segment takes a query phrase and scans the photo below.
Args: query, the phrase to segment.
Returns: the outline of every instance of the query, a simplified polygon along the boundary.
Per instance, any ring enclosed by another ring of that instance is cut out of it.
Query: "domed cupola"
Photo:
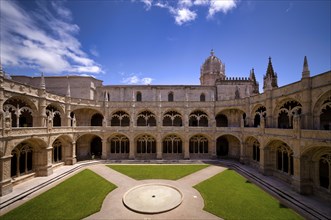
[[[225,66],[221,61],[221,60],[214,55],[214,51],[212,49],[211,52],[210,56],[206,59],[204,63],[201,67],[201,71],[200,80],[201,85],[215,85],[216,80],[219,79],[225,79]]]

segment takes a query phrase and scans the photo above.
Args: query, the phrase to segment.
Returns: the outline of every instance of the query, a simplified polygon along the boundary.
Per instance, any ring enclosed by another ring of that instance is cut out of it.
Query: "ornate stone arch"
[[[208,127],[209,119],[208,115],[205,111],[198,109],[194,110],[189,114],[189,126],[198,127]]]
[[[278,103],[274,110],[274,118],[276,122],[278,128],[292,128],[293,126],[293,116],[296,114],[300,115],[301,113],[302,105],[300,102],[293,98],[288,98],[284,99]]]
[[[110,126],[130,126],[130,121],[131,119],[129,113],[123,110],[115,110],[117,111],[113,111],[110,117]]]
[[[162,117],[162,125],[165,126],[183,126],[183,116],[178,111],[174,110],[169,110],[164,113]]]
[[[331,128],[331,124],[330,126],[331,120],[331,95],[331,90],[329,90],[321,95],[317,100],[313,108],[313,119],[314,129],[325,129],[330,130]],[[321,121],[321,116],[323,113],[327,113],[327,114],[326,118],[323,118],[324,124]]]
[[[156,126],[157,123],[156,116],[152,111],[148,110],[145,110],[141,111],[136,115],[137,125],[138,126]]]

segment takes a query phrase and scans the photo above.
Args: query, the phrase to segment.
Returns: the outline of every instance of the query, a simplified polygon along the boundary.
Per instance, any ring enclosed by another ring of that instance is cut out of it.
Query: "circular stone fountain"
[[[183,199],[182,193],[176,188],[172,186],[163,184],[159,184],[155,183],[156,184],[148,184],[140,185],[131,189],[124,194],[123,198],[123,202],[126,207],[134,211],[141,213],[145,213],[152,214],[164,212],[169,211],[175,208],[180,205]]]

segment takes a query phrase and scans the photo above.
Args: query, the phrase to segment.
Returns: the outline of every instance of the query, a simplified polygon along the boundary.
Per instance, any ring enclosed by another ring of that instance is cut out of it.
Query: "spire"
[[[212,57],[213,55],[214,57],[214,50],[212,48],[210,53]]]
[[[250,79],[253,83],[253,89],[252,93],[257,94],[259,93],[259,84],[256,80],[254,69],[253,67],[252,70],[250,72]]]
[[[71,95],[71,91],[70,87],[69,76],[67,76],[67,88],[66,97],[70,97]]]
[[[269,61],[267,70],[266,74],[267,78],[269,76],[274,77],[275,75],[272,64],[270,55],[269,57]]]
[[[267,68],[266,75],[264,77],[264,84],[263,89],[266,90],[270,90],[278,87],[277,79],[277,75],[274,71],[271,60],[271,57],[269,57],[268,67]]]
[[[305,78],[310,77],[310,72],[308,64],[307,58],[305,55],[304,60],[302,75],[302,78]]]
[[[254,68],[252,68],[252,70],[250,72],[250,79],[255,83],[256,83],[256,79],[254,71]]]
[[[45,90],[46,89],[45,80],[43,72],[41,73],[40,86],[39,85],[40,89]]]

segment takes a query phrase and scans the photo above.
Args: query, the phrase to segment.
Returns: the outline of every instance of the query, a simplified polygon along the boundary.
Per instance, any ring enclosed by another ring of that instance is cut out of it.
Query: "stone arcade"
[[[291,185],[295,191],[304,194],[311,194],[330,199],[331,195],[331,139],[330,135],[331,123],[331,71],[311,77],[306,56],[304,60],[301,80],[279,88],[277,84],[277,75],[273,69],[271,57],[267,65],[267,70],[263,80],[263,93],[259,93],[259,86],[252,68],[248,77],[227,78],[225,72],[225,65],[212,52],[201,67],[200,85],[174,85],[120,86],[102,85],[102,81],[89,77],[72,76],[64,77],[48,77],[8,76],[0,69],[0,127],[1,131],[0,154],[0,196],[12,192],[13,186],[34,177],[51,175],[55,167],[75,164],[77,160],[98,159],[133,159],[137,160],[162,159],[234,159],[253,167],[263,174],[275,176]]]

